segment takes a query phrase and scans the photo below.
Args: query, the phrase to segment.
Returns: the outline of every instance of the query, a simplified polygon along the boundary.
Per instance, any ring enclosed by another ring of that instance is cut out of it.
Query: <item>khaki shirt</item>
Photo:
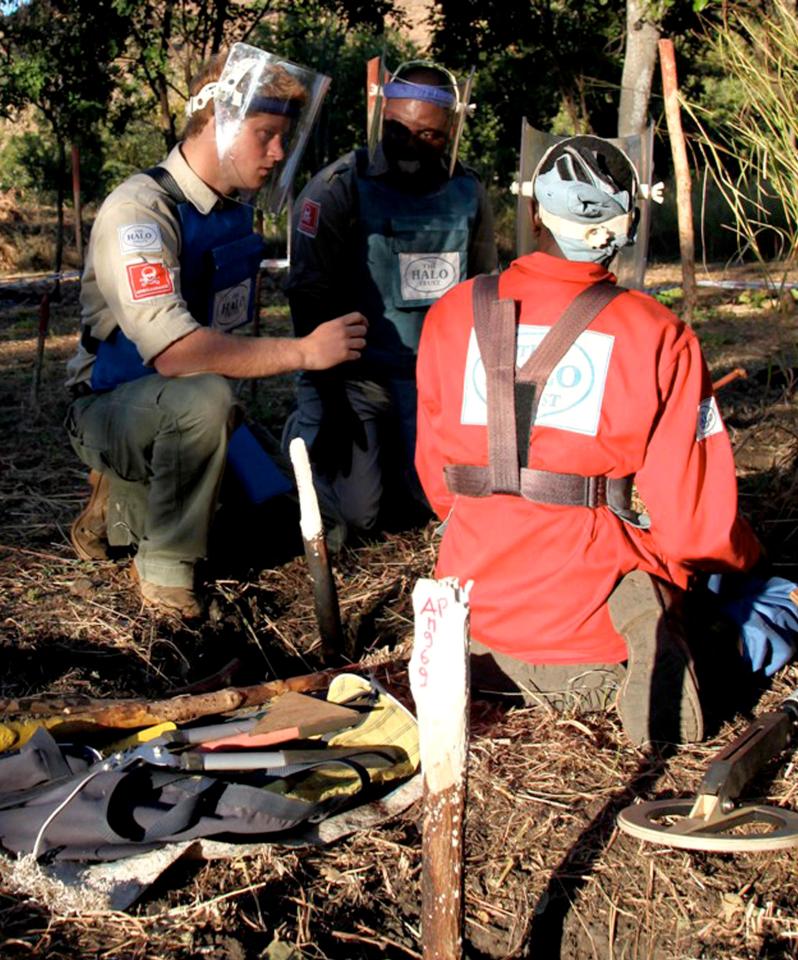
[[[150,176],[139,173],[127,179],[106,198],[93,225],[81,285],[81,325],[96,339],[105,340],[117,326],[134,343],[146,365],[171,344],[201,326],[190,314],[181,291],[180,260],[182,237],[174,202]],[[185,160],[178,144],[161,165],[170,172],[190,203],[202,214],[208,214],[220,200],[219,196],[197,176]],[[77,352],[67,364],[67,386],[90,380],[94,356],[79,343]]]

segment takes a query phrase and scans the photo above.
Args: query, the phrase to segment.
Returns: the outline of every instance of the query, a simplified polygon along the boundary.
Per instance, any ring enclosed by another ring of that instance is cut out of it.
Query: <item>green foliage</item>
[[[684,294],[682,287],[675,287],[669,289],[660,291],[655,294],[655,298],[666,307],[673,309],[674,305],[678,303],[683,299]]]
[[[114,11],[110,0],[31,0],[3,18],[0,36],[0,109],[7,116],[30,103],[42,113],[59,141],[78,140],[90,135],[95,125],[104,114],[113,89],[116,73],[113,62],[119,51],[123,25]],[[77,56],[76,51],[92,52]]]
[[[756,309],[760,309],[772,303],[772,292],[766,289],[752,289],[742,291],[736,299],[739,304],[751,306]]]
[[[281,18],[261,24],[252,41],[266,49],[279,50],[281,54],[296,62],[309,65],[319,72],[328,74],[333,80],[303,160],[303,171],[296,186],[298,190],[304,178],[348,151],[366,143],[366,62],[373,57],[384,55],[386,64],[391,68],[417,54],[411,44],[393,32],[381,33],[366,25],[352,27],[343,10],[336,11],[318,0],[304,0],[292,4]]]
[[[17,189],[26,200],[33,195],[49,202],[53,200],[53,187],[57,178],[57,150],[51,134],[47,130],[42,134],[29,131],[9,138],[0,148],[0,190]]]
[[[740,246],[752,251],[763,263],[773,255],[793,257],[798,253],[798,153],[795,139],[798,122],[798,19],[793,5],[782,0],[775,0],[763,11],[759,3],[737,3],[722,22],[706,33],[706,42],[714,63],[721,65],[727,82],[717,81],[713,90],[727,95],[722,99],[689,104],[689,110],[699,131],[696,143],[733,215]]]
[[[118,133],[110,127],[104,127],[100,132],[98,157],[100,161],[93,180],[84,168],[83,183],[87,198],[102,199],[108,192],[134,173],[158,163],[163,157],[163,141],[160,131],[147,119],[134,118]]]

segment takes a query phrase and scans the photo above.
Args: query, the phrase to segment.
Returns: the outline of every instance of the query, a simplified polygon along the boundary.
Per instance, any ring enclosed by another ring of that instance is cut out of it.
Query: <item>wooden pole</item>
[[[380,84],[382,80],[380,75],[381,71],[382,61],[382,57],[373,57],[367,61],[366,68],[366,105],[367,109],[366,128],[366,137],[367,143],[371,143],[372,127],[374,120],[374,115]]]
[[[50,294],[45,292],[40,301],[38,314],[39,318],[37,341],[37,350],[34,368],[34,374],[31,389],[31,403],[34,408],[38,407],[45,348],[45,343],[49,328],[50,310]]]
[[[677,74],[673,42],[669,39],[661,39],[658,44],[662,79],[665,110],[676,180],[677,210],[684,297],[683,302],[683,317],[688,323],[692,321],[697,301],[697,289],[695,273],[695,251],[691,188],[691,178],[681,120]]]
[[[72,144],[71,151],[72,182],[74,217],[75,244],[79,263],[82,269],[84,257],[82,229],[82,211],[80,177],[80,162],[79,149],[76,144]]]
[[[469,686],[468,599],[471,583],[462,589],[456,579],[418,581],[413,593],[415,624],[414,646],[410,664],[410,683],[417,709],[424,790],[421,929],[424,960],[457,960],[462,957],[463,911],[463,847],[468,738]]]
[[[300,523],[304,544],[305,554],[313,586],[314,603],[320,634],[322,655],[325,660],[344,649],[337,592],[330,566],[318,502],[313,483],[310,464],[304,439],[297,437],[289,444],[289,455],[295,472],[300,508]]]
[[[121,729],[135,729],[165,722],[184,723],[203,717],[266,703],[289,691],[304,693],[326,689],[333,678],[344,672],[354,672],[360,669],[356,663],[319,672],[247,686],[231,687],[209,692],[179,695],[161,700],[101,700],[78,696],[55,696],[49,695],[0,700],[0,718],[4,720],[20,717],[36,718],[45,721],[61,721],[64,725]],[[398,662],[401,658],[394,653],[374,661],[370,660],[367,670],[373,671],[376,667]]]

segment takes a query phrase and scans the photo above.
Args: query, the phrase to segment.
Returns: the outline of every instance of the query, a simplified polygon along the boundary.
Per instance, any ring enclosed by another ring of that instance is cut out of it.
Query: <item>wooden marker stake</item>
[[[50,311],[50,293],[44,292],[39,305],[38,319],[37,351],[34,366],[34,374],[31,389],[31,403],[34,408],[38,408],[45,351],[45,342],[49,331]]]
[[[295,474],[300,504],[300,525],[303,537],[305,554],[313,586],[314,604],[320,632],[322,655],[325,659],[344,650],[337,593],[329,562],[321,517],[306,446],[301,437],[290,441],[289,454]]]
[[[439,580],[418,580],[413,592],[415,627],[414,647],[409,669],[411,689],[416,703],[424,784],[424,807],[422,853],[422,897],[421,922],[424,960],[458,960],[462,955],[463,911],[463,846],[468,737],[469,691],[468,600],[471,582],[462,589],[455,578]]]
[[[691,179],[679,104],[679,91],[673,41],[669,39],[659,39],[658,44],[666,119],[670,142],[676,182],[677,204],[677,216],[683,283],[683,319],[691,324],[697,301],[697,288],[695,272],[695,250]]]

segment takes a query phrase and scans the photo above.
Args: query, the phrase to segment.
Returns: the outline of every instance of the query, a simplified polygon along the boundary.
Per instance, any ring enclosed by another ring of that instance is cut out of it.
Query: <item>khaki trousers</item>
[[[138,544],[135,562],[140,578],[164,586],[193,587],[194,564],[206,555],[209,530],[226,461],[227,444],[235,401],[229,384],[223,377],[210,374],[170,379],[154,373],[117,387],[111,391],[79,398],[70,407],[65,425],[75,452],[88,467],[109,475],[108,540],[113,546]]]

